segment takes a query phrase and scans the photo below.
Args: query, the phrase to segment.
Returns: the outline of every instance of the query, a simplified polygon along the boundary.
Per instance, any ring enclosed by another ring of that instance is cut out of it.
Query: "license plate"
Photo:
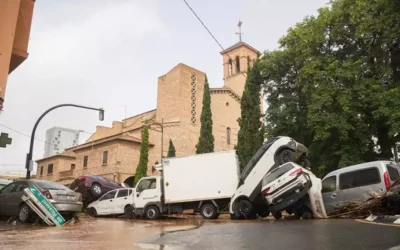
[[[63,200],[75,200],[75,196],[65,195],[57,195],[58,199]]]

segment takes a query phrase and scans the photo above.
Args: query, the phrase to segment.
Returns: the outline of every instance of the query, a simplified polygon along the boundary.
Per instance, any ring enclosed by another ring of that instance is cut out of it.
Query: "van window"
[[[339,186],[341,190],[346,189],[363,186],[369,185],[376,184],[380,183],[381,179],[380,180],[379,170],[376,168],[368,168],[370,169],[366,169],[340,174],[339,179]]]
[[[400,175],[399,177],[399,172],[395,166],[391,165],[387,165],[387,167],[389,175],[391,181],[397,181],[395,180],[399,179]]]
[[[332,192],[336,191],[336,180],[337,180],[336,176],[332,176],[327,178],[322,182],[322,193]]]
[[[256,153],[249,162],[244,169],[240,177],[241,181],[244,181],[261,158],[270,147],[278,138],[279,137],[274,137],[270,139],[256,152]]]

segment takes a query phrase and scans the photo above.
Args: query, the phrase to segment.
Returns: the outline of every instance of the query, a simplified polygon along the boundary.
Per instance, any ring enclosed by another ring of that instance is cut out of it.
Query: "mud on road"
[[[154,237],[159,237],[171,232],[195,229],[201,227],[205,221],[200,219],[176,218],[154,221],[136,220],[132,220],[121,218],[92,218],[84,216],[79,218],[79,223],[59,227],[37,226],[28,226],[16,225],[15,230],[0,231],[0,235],[1,249],[10,249],[15,250],[19,249],[42,250],[49,249],[53,250],[66,249],[70,250],[75,249],[97,249],[148,249],[148,247],[140,246],[139,242],[148,240]],[[218,220],[213,223],[229,223],[229,220]],[[11,225],[5,225],[10,229]]]

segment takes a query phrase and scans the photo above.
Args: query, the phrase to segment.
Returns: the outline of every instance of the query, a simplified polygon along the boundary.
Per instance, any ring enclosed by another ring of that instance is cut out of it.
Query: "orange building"
[[[4,101],[8,75],[16,69],[28,56],[27,50],[28,46],[33,12],[35,0],[1,0],[0,3],[0,111],[2,110]]]

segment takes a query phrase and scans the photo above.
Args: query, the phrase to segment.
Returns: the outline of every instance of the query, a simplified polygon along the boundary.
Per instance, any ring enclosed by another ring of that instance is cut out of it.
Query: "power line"
[[[196,13],[191,7],[186,0],[183,0],[188,7],[191,11],[193,13],[203,26],[208,32],[215,41],[219,46],[222,50],[222,51],[226,51],[225,50],[215,37],[203,22]],[[236,62],[230,57],[228,53],[226,53],[226,54],[233,64],[236,66]],[[247,77],[242,71],[241,73],[246,79]]]
[[[14,129],[2,124],[0,124],[0,126],[1,126],[10,130],[17,133],[25,136],[30,138],[31,136],[27,134]],[[33,138],[36,140],[49,145],[53,146],[55,145],[61,149],[65,150],[66,149],[70,147],[63,147],[56,144],[49,143],[45,141],[38,138]],[[78,131],[81,132],[85,132],[83,133],[94,134],[92,133],[81,130]]]

